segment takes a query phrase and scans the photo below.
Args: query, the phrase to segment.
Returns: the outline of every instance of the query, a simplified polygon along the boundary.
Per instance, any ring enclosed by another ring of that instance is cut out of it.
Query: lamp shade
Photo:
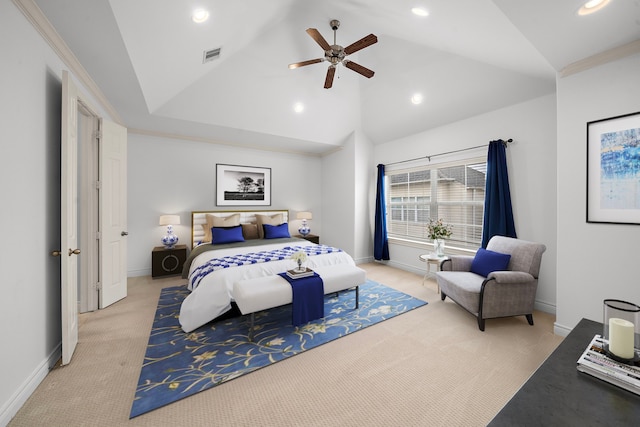
[[[178,215],[160,215],[159,225],[179,225],[180,223],[180,216]]]
[[[297,212],[296,218],[299,219],[311,220],[312,218],[312,213],[307,211]]]

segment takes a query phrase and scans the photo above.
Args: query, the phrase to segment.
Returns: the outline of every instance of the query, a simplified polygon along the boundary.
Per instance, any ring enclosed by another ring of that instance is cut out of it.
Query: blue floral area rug
[[[324,296],[325,317],[297,327],[292,326],[291,304],[256,313],[255,318],[253,343],[248,340],[250,316],[241,316],[209,323],[190,333],[183,332],[178,321],[180,305],[189,292],[184,285],[162,289],[130,415],[132,418],[282,360],[427,304],[423,301],[378,283],[368,280],[360,289],[359,308],[355,309],[355,292],[350,290]]]

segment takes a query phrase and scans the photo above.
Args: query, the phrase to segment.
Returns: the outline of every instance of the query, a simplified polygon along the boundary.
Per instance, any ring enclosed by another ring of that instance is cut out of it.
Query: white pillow
[[[240,214],[238,213],[224,217],[218,216],[211,214],[206,214],[206,224],[202,224],[205,236],[204,234],[203,242],[208,243],[212,241],[212,237],[211,230],[212,227],[232,227],[240,225]]]
[[[263,224],[267,224],[276,226],[282,224],[284,221],[283,215],[280,213],[272,215],[264,215],[256,214],[256,219],[258,231],[259,238],[262,239],[264,238],[264,231]]]

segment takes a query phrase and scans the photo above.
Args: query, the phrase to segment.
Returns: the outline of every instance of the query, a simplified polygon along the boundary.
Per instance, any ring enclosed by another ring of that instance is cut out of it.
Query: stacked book
[[[314,275],[314,271],[308,268],[306,268],[301,271],[296,270],[298,269],[288,270],[286,271],[287,276],[293,279],[295,279],[313,276]]]
[[[627,390],[640,395],[640,367],[636,361],[631,364],[617,361],[610,357],[605,349],[608,343],[600,335],[596,335],[578,360],[577,365],[578,371],[583,372]]]

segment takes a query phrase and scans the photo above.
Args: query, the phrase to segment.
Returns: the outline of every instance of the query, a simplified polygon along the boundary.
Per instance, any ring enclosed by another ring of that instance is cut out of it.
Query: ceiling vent
[[[214,60],[218,58],[219,58],[221,52],[221,48],[214,48],[216,49],[212,49],[204,51],[203,58],[203,64]]]

